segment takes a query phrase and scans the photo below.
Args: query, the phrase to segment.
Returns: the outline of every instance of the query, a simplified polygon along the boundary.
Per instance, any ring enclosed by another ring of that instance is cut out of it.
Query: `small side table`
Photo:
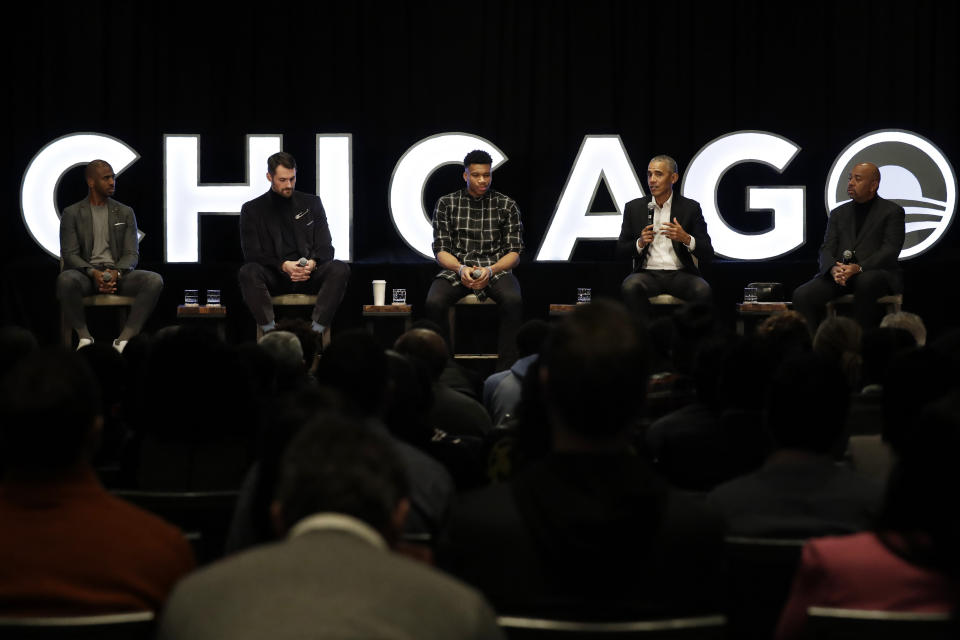
[[[190,322],[201,321],[210,321],[215,322],[215,329],[216,333],[221,340],[226,341],[226,336],[225,323],[227,315],[227,306],[194,306],[178,305],[176,317],[180,321]]]
[[[577,305],[575,304],[549,304],[549,315],[551,318],[562,317],[567,315],[573,312]]]
[[[791,310],[792,306],[791,302],[784,302],[746,302],[737,304],[737,316],[736,327],[738,335],[745,335],[745,328],[746,320],[749,319],[756,323],[761,322],[768,317],[776,313]]]
[[[378,335],[376,330],[378,325],[383,326],[387,324],[387,319],[391,320],[394,324],[399,320],[403,320],[403,332],[407,331],[411,328],[412,322],[412,305],[404,304],[406,305],[363,305],[363,309],[362,314],[365,320],[366,329],[373,335]],[[397,333],[395,337],[400,336]]]

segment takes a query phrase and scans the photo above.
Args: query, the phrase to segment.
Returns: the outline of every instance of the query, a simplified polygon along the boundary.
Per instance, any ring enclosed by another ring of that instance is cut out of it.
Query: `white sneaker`
[[[85,347],[94,343],[94,340],[91,338],[80,338],[77,347],[77,351]]]
[[[116,339],[113,343],[113,348],[117,350],[121,354],[129,341]]]

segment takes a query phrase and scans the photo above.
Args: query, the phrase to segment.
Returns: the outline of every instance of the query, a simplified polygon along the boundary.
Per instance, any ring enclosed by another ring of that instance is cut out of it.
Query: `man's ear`
[[[393,530],[392,533],[396,539],[399,539],[400,535],[403,530],[405,523],[411,508],[410,500],[405,496],[398,501],[391,514],[390,523]]]
[[[285,536],[287,532],[287,528],[285,524],[282,505],[279,501],[274,500],[270,506],[270,519],[275,533],[278,538],[281,538]]]

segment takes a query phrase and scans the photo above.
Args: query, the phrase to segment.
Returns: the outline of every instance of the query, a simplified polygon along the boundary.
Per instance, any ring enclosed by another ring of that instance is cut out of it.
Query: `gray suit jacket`
[[[342,531],[320,530],[254,549],[228,558],[188,576],[175,589],[164,610],[158,637],[162,640],[217,640],[330,638],[439,640],[503,638],[492,612],[479,593],[431,567],[390,552],[378,549],[354,534]]]
[[[65,269],[75,269],[83,271],[93,267],[89,262],[93,248],[93,230],[92,213],[89,199],[86,198],[67,207],[62,213],[60,227],[61,258]],[[132,208],[108,197],[109,247],[116,267],[119,271],[126,272],[136,268],[139,257],[136,219]]]

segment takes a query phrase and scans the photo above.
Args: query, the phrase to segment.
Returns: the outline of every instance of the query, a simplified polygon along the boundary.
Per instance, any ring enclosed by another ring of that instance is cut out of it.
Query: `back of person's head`
[[[953,503],[960,490],[960,475],[956,462],[956,453],[960,448],[960,395],[955,391],[932,402],[920,406],[912,425],[912,435],[909,447],[901,448],[897,461],[888,481],[885,499],[879,523],[882,539],[893,545],[912,562],[957,577],[960,573],[960,554],[956,542],[960,532],[960,512]],[[889,530],[902,535],[898,539],[882,535]]]
[[[895,357],[904,352],[915,350],[918,345],[913,335],[905,328],[881,327],[865,331],[862,338],[861,354],[862,358],[862,371],[861,380],[862,386],[882,384],[890,364]]]
[[[812,351],[812,341],[810,329],[806,320],[803,315],[795,311],[784,311],[772,315],[767,318],[757,327],[756,334],[762,346],[767,352],[769,357],[776,367],[784,360],[793,356]]]
[[[917,346],[921,347],[926,345],[927,331],[925,325],[921,317],[915,313],[900,311],[894,313],[888,314],[883,317],[880,324],[880,328],[898,328],[906,330],[914,337]]]
[[[317,367],[316,376],[318,382],[339,391],[345,400],[347,410],[359,416],[378,416],[382,412],[387,395],[388,383],[388,371],[386,354],[373,335],[363,330],[355,329],[338,333],[324,352]]]
[[[0,379],[4,376],[15,364],[31,353],[38,349],[38,342],[33,333],[27,329],[15,326],[0,327]]]
[[[303,318],[295,317],[282,318],[277,323],[277,330],[286,331],[295,335],[300,342],[302,354],[302,359],[307,370],[310,370],[314,365],[319,348],[320,334],[313,330],[311,322]]]
[[[248,368],[242,365],[235,349],[216,338],[215,334],[200,328],[181,326],[158,332],[147,360],[139,394],[140,398],[138,422],[146,430],[164,439],[196,441],[227,435],[249,436],[254,433],[258,424],[257,397],[254,392]]]
[[[549,331],[549,324],[541,319],[531,319],[523,324],[518,330],[516,338],[516,342],[519,357],[524,357],[540,353],[548,335]]]
[[[299,339],[294,333],[283,330],[275,330],[267,333],[259,340],[258,346],[270,354],[277,364],[279,370],[291,374],[295,372],[304,372],[305,366],[303,349]]]
[[[813,349],[816,354],[838,365],[843,372],[850,391],[859,390],[861,362],[860,350],[861,346],[862,329],[855,320],[844,317],[831,317],[821,323],[816,332],[813,343]]]
[[[883,439],[900,455],[912,447],[918,433],[914,426],[919,410],[950,393],[960,381],[955,362],[938,350],[928,346],[923,348],[904,352],[895,356],[888,367],[883,383]]]
[[[394,541],[402,525],[398,517],[398,509],[402,510],[409,492],[406,472],[392,445],[385,436],[375,433],[357,422],[335,414],[329,414],[318,417],[295,436],[287,449],[282,461],[275,506],[279,526],[286,531],[306,517],[320,513],[335,513],[357,518],[381,533],[390,542]]]
[[[445,342],[439,334],[429,329],[421,328],[414,328],[401,335],[394,343],[394,350],[408,357],[417,359],[425,365],[434,381],[438,381],[448,361],[448,354]]]
[[[588,439],[603,439],[620,433],[635,421],[643,409],[649,364],[646,349],[646,341],[634,319],[621,304],[607,300],[599,300],[589,305],[580,305],[552,330],[540,358],[547,410],[553,424]]]
[[[845,423],[849,402],[849,394],[843,374],[835,363],[813,354],[793,356],[782,364],[772,379],[767,398],[767,425],[777,448],[799,449],[825,455],[836,444]]]
[[[75,353],[52,349],[35,352],[17,363],[0,384],[0,454],[7,470],[19,469],[37,472],[54,471],[72,466],[91,454],[100,424],[100,390],[90,367]]]
[[[389,396],[383,420],[392,434],[416,446],[421,446],[429,440],[433,434],[433,429],[426,423],[426,417],[432,406],[434,398],[431,376],[422,362],[393,350],[387,350],[387,358],[390,382],[389,387]]]

